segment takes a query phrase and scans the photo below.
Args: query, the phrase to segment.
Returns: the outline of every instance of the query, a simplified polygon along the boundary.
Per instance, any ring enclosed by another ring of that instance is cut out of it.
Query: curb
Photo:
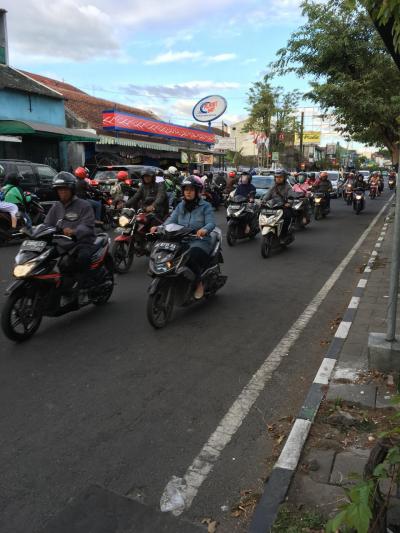
[[[280,505],[284,502],[310,430],[321,403],[326,394],[330,379],[337,361],[350,330],[362,296],[368,283],[369,277],[387,231],[389,218],[386,216],[379,236],[361,277],[355,289],[341,322],[338,327],[317,373],[305,399],[282,451],[265,485],[263,494],[254,512],[248,533],[265,533],[270,532],[278,514]],[[377,223],[391,203],[393,195],[377,215]]]

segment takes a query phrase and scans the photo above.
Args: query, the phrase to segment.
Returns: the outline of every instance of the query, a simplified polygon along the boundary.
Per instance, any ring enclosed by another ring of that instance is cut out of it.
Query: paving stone
[[[337,454],[335,460],[330,478],[330,484],[343,485],[355,484],[358,480],[350,478],[354,474],[363,475],[364,468],[370,454],[370,449],[359,449],[353,448]]]
[[[327,395],[327,400],[333,401],[340,399],[351,405],[355,405],[373,408],[375,407],[376,393],[376,386],[371,384],[365,384],[361,385],[357,384],[344,384],[334,383],[330,385]]]
[[[400,525],[400,499],[396,498],[391,498],[390,501],[387,513],[387,523],[389,527],[396,527],[398,532],[398,529]]]
[[[289,496],[289,500],[295,504],[309,506],[315,508],[324,516],[329,518],[337,514],[341,505],[346,502],[346,496],[343,488],[333,485],[318,483],[313,480],[307,475],[297,474],[292,484]]]
[[[329,481],[336,452],[336,451],[331,449],[327,450],[314,449],[305,457],[305,459],[302,463],[309,466],[308,474],[315,482],[322,483],[329,483]]]
[[[378,387],[377,391],[376,404],[376,408],[393,408],[395,407],[392,403],[391,401],[396,394],[396,392],[394,388],[382,387]]]

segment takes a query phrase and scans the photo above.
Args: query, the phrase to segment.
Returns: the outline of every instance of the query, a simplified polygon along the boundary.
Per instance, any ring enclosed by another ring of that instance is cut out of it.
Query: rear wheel
[[[134,256],[133,249],[131,251],[130,243],[126,241],[115,241],[113,245],[112,251],[112,255],[114,262],[114,267],[116,272],[122,274],[128,272],[134,260]]]
[[[229,225],[228,224],[227,233],[227,242],[229,246],[233,246],[236,244],[237,238],[237,226]]]
[[[107,303],[111,296],[113,292],[114,286],[114,272],[113,261],[111,257],[112,256],[108,256],[105,262],[104,267],[106,271],[104,279],[102,283],[102,289],[100,294],[92,298],[92,303],[97,306],[103,305]]]
[[[273,237],[271,233],[267,234],[262,237],[261,248],[261,254],[263,258],[268,258],[270,254],[272,246]]]
[[[147,303],[147,317],[150,323],[154,328],[159,329],[163,328],[167,324],[171,317],[173,309],[173,287],[171,283],[160,284],[160,286],[154,294],[150,294]]]
[[[1,317],[1,323],[4,334],[13,341],[22,342],[30,338],[36,332],[40,325],[42,320],[42,314],[37,305],[37,294],[28,294],[21,290],[10,295],[3,309]]]

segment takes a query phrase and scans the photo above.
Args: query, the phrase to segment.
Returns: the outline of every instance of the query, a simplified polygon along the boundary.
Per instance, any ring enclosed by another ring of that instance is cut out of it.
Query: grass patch
[[[305,509],[300,510],[297,508],[287,504],[281,506],[277,519],[272,529],[272,533],[324,533],[326,521],[318,512]]]

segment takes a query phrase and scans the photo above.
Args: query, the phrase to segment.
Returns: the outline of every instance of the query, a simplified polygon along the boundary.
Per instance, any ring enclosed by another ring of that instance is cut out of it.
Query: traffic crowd
[[[13,176],[6,180],[0,194],[0,221],[6,221],[9,240],[23,240],[13,273],[17,281],[10,287],[8,299],[2,313],[2,329],[9,338],[16,341],[26,340],[38,329],[43,316],[58,316],[91,303],[98,305],[106,303],[113,291],[115,272],[122,274],[128,271],[135,256],[149,256],[149,273],[153,279],[149,292],[147,315],[150,322],[155,328],[163,327],[170,318],[174,305],[187,305],[215,294],[227,281],[221,271],[222,255],[222,232],[216,225],[215,210],[224,205],[227,210],[227,244],[232,247],[240,239],[252,239],[261,232],[261,255],[266,259],[274,248],[284,248],[294,241],[294,230],[306,227],[313,217],[318,220],[329,215],[333,187],[327,172],[288,174],[283,168],[267,172],[272,182],[259,198],[252,180],[257,171],[208,173],[202,176],[199,171],[179,172],[174,166],[165,171],[151,167],[143,169],[136,181],[125,169],[115,173],[114,179],[102,183],[91,179],[87,168],[79,167],[73,173],[61,172],[54,177],[52,186],[58,198],[46,213],[34,196],[22,190],[18,178]],[[383,174],[375,171],[366,182],[362,174],[350,170],[340,181],[336,191],[358,214],[364,209],[366,190],[372,199],[380,195],[384,186]],[[101,230],[115,228],[116,236],[112,244],[108,235]],[[388,187],[395,188],[395,173],[391,172],[388,178]],[[4,173],[4,169],[0,168],[0,178]]]

